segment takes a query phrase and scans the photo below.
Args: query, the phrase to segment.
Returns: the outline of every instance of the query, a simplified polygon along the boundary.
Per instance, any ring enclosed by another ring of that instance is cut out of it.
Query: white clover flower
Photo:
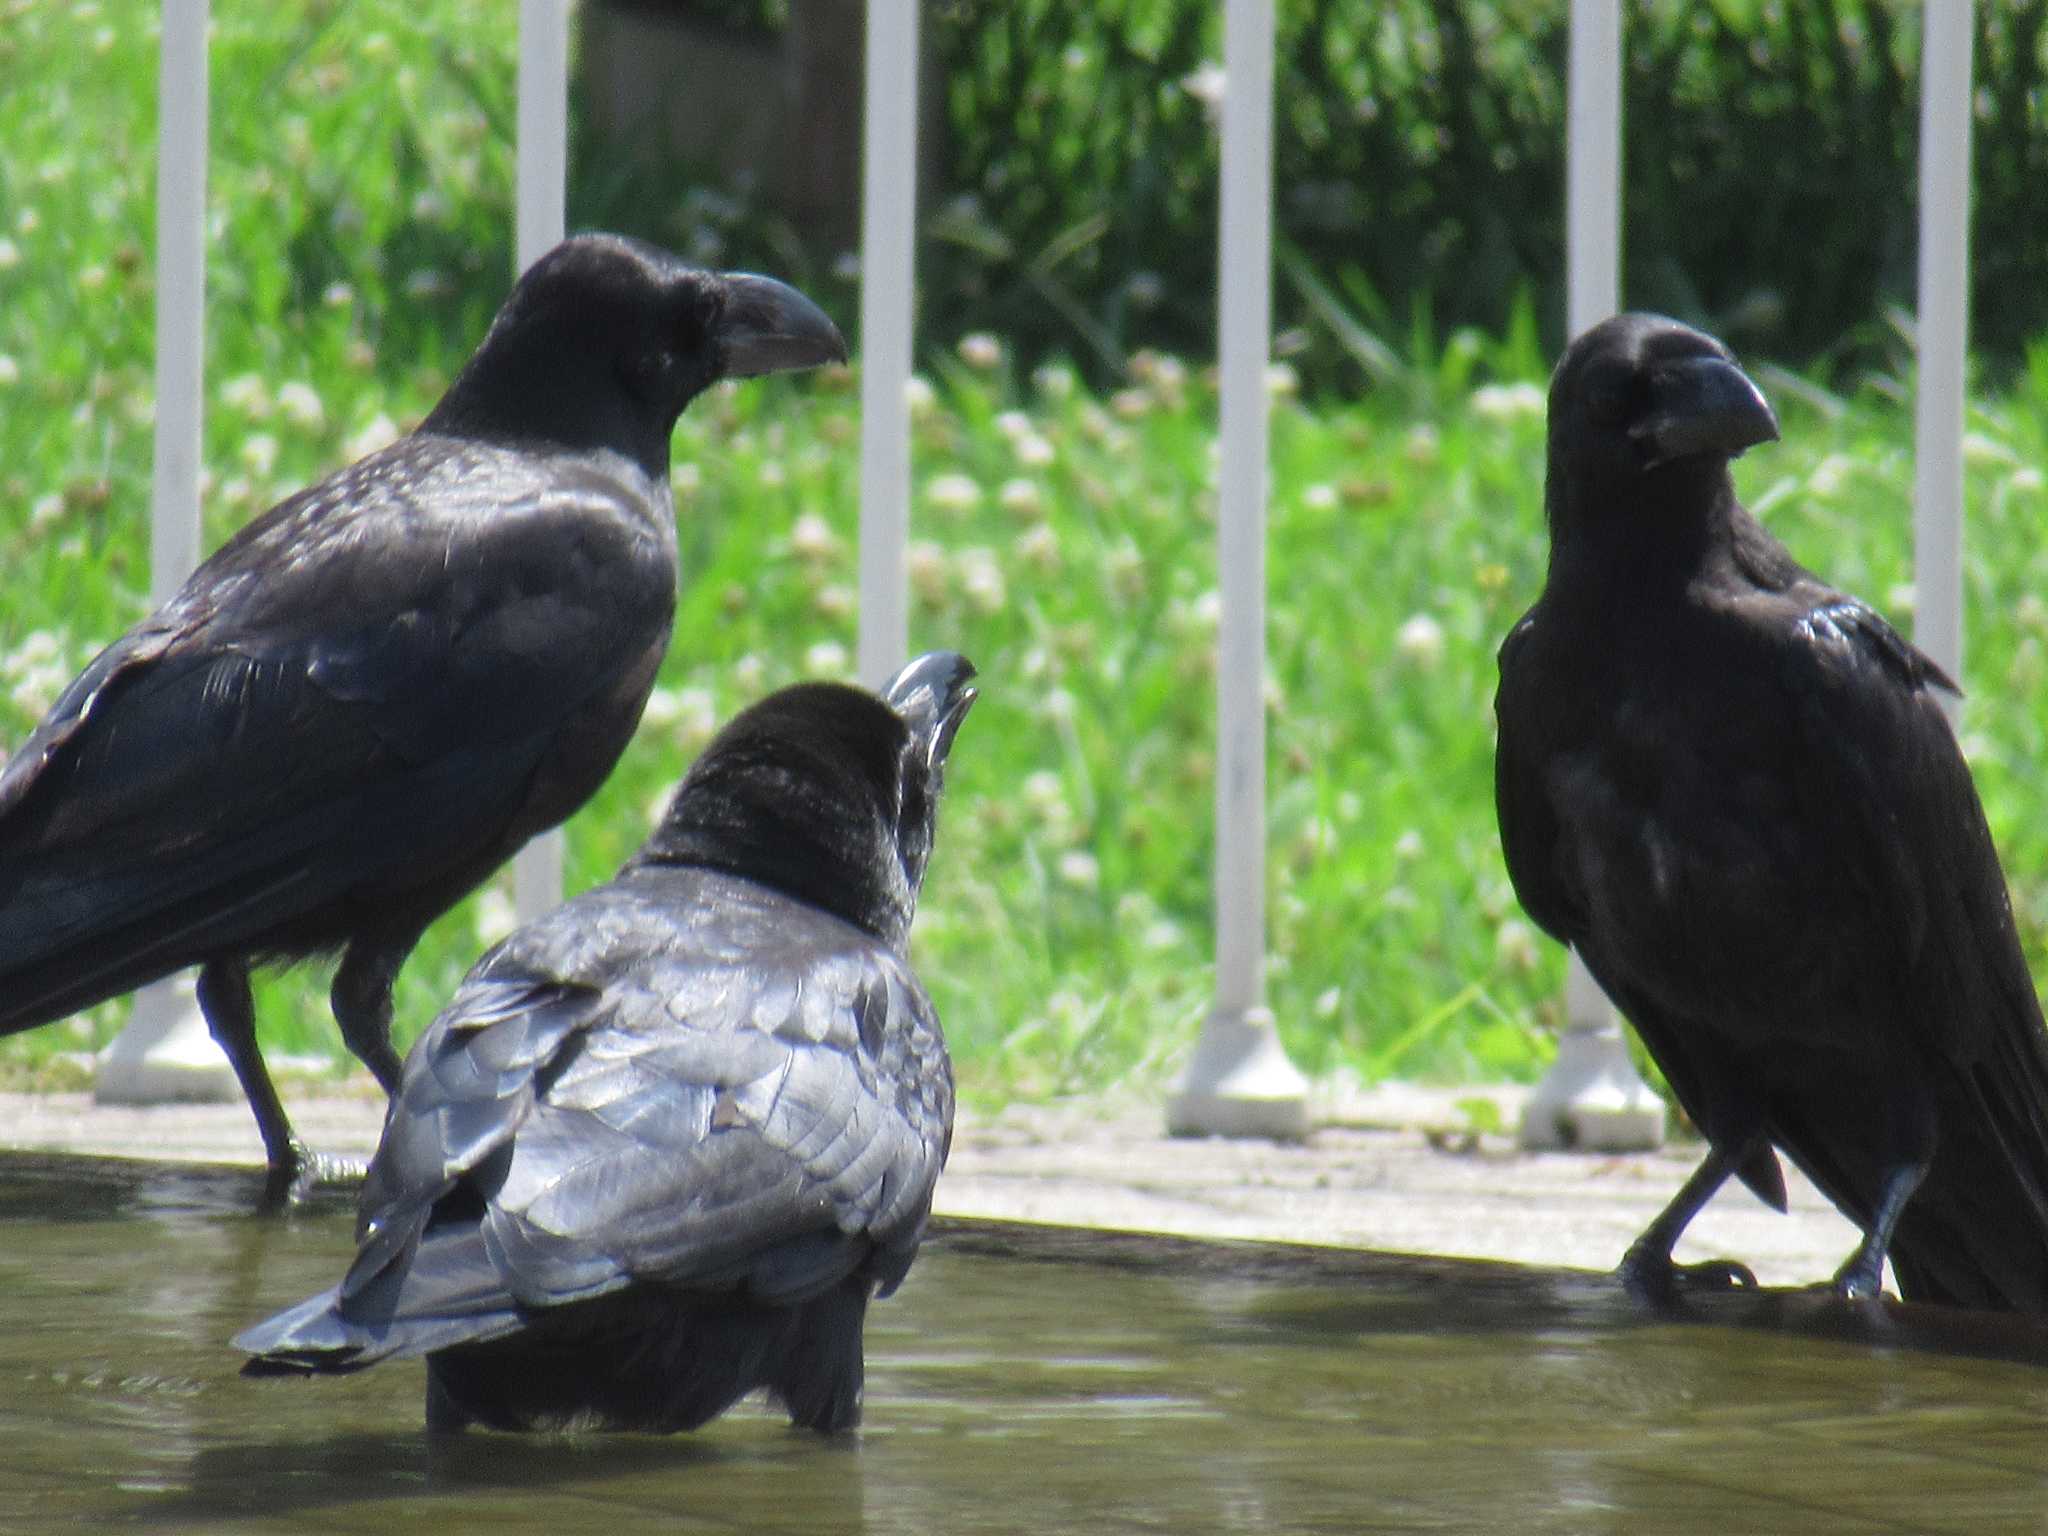
[[[1037,483],[1023,478],[1013,478],[1004,482],[997,492],[998,505],[1004,510],[1021,519],[1037,519],[1044,512],[1044,498]]]
[[[1312,1014],[1317,1019],[1326,1020],[1335,1016],[1341,1007],[1342,999],[1341,989],[1333,986],[1320,993],[1314,1000],[1312,1006]]]
[[[764,685],[767,674],[767,666],[764,658],[757,653],[744,654],[734,665],[732,672],[733,680],[740,690],[749,694],[758,693]]]
[[[1213,631],[1219,626],[1223,610],[1223,599],[1219,590],[1213,588],[1205,591],[1197,597],[1191,608],[1192,617],[1200,627]]]
[[[936,476],[925,484],[926,499],[933,508],[944,511],[962,513],[972,511],[980,502],[982,495],[981,488],[973,478],[961,472],[951,472]]]
[[[1427,614],[1416,614],[1405,621],[1397,632],[1395,642],[1397,652],[1406,661],[1424,671],[1431,671],[1442,661],[1445,650],[1445,634],[1439,621]]]
[[[275,466],[279,450],[279,445],[276,438],[266,433],[255,433],[245,438],[240,446],[239,455],[244,465],[258,478],[268,478]]]
[[[273,405],[267,383],[261,375],[256,373],[245,373],[227,379],[220,387],[219,396],[222,405],[237,411],[251,420],[264,420],[272,413]]]
[[[1521,972],[1533,971],[1540,963],[1540,949],[1534,929],[1527,923],[1517,918],[1509,918],[1500,923],[1495,934],[1495,962],[1504,969]]]
[[[424,188],[415,194],[411,203],[411,216],[417,222],[429,224],[441,224],[447,221],[451,209],[446,198],[438,189]]]
[[[1292,365],[1283,361],[1273,363],[1266,368],[1265,383],[1267,393],[1270,397],[1281,398],[1297,395],[1299,390],[1299,375]]]
[[[1110,589],[1122,598],[1131,599],[1142,594],[1146,586],[1146,567],[1144,556],[1134,541],[1127,535],[1103,555],[1101,567]]]
[[[43,531],[61,520],[66,510],[66,504],[61,494],[49,493],[36,499],[30,507],[29,524],[32,530]]]
[[[670,478],[673,492],[680,496],[690,496],[700,488],[702,479],[700,466],[694,461],[677,462],[672,468]]]
[[[929,541],[915,541],[909,547],[906,560],[909,583],[919,600],[931,606],[942,606],[950,591],[950,569],[943,547]]]
[[[658,728],[664,728],[673,724],[680,714],[679,694],[673,690],[657,687],[651,690],[643,709],[641,719],[642,724]]]
[[[39,211],[31,206],[23,206],[16,215],[16,230],[23,235],[33,234],[41,225],[42,221]]]
[[[52,631],[37,629],[25,635],[13,652],[7,654],[0,664],[9,674],[17,674],[26,669],[38,668],[57,660],[61,656],[62,646],[58,636]]]
[[[1058,535],[1048,524],[1038,523],[1027,529],[1017,540],[1015,547],[1019,560],[1049,575],[1060,567],[1062,558]]]
[[[962,337],[957,345],[958,354],[969,366],[980,371],[990,371],[1000,366],[1003,356],[1002,345],[996,337],[986,332],[974,332]]]
[[[1965,433],[1961,441],[1961,450],[1964,462],[1975,465],[2009,465],[2018,463],[2017,456],[2009,446],[1985,433],[1972,431]]]
[[[990,615],[1000,612],[1006,603],[1006,586],[1000,566],[991,550],[977,547],[961,551],[957,561],[958,576],[963,595],[971,606],[981,613]]]
[[[1156,953],[1175,948],[1181,943],[1183,936],[1181,928],[1171,920],[1162,918],[1148,925],[1140,938],[1140,948]]]
[[[993,423],[999,433],[1013,442],[1032,432],[1032,420],[1025,412],[1015,409],[1009,409],[997,414]]]
[[[1220,63],[1212,60],[1203,62],[1197,69],[1181,78],[1179,82],[1180,89],[1200,103],[1212,122],[1218,118],[1227,88],[1227,73]]]
[[[1140,271],[1132,274],[1125,284],[1125,292],[1131,303],[1141,309],[1152,309],[1164,298],[1166,290],[1164,280],[1156,271]]]
[[[787,471],[783,463],[778,459],[770,458],[760,464],[757,471],[757,484],[766,489],[780,489],[787,484]]]
[[[104,264],[91,264],[79,271],[77,280],[80,288],[88,292],[97,292],[106,286],[109,276],[108,270]]]
[[[852,283],[859,280],[862,269],[861,254],[856,248],[840,252],[834,259],[831,270],[834,276],[844,282]]]
[[[1403,451],[1408,462],[1419,467],[1428,467],[1437,463],[1441,453],[1441,439],[1437,427],[1429,423],[1417,423],[1411,427],[1405,437]]]
[[[1053,400],[1065,400],[1073,394],[1077,382],[1074,370],[1062,364],[1044,364],[1034,370],[1032,377],[1033,385],[1040,393]]]
[[[1034,432],[1016,440],[1014,450],[1020,463],[1027,467],[1040,468],[1050,465],[1056,459],[1056,451],[1049,440]]]
[[[1421,857],[1425,850],[1424,840],[1419,830],[1411,828],[1404,831],[1397,839],[1393,847],[1394,855],[1398,862],[1409,863]],[[1356,811],[1355,806],[1351,814],[1355,817]]]
[[[407,297],[416,300],[436,300],[449,296],[454,290],[454,285],[446,273],[434,268],[419,268],[410,273],[404,281],[403,291]]]
[[[11,355],[0,353],[0,387],[11,387],[19,382],[21,375],[20,365]]]
[[[396,441],[400,434],[390,417],[380,412],[353,435],[343,449],[350,459],[360,458],[377,451]]]
[[[843,584],[832,584],[821,588],[813,598],[813,607],[820,616],[833,621],[852,617],[857,610],[857,596],[853,589]]]
[[[1100,874],[1099,861],[1092,855],[1082,850],[1070,850],[1061,855],[1056,866],[1060,878],[1066,883],[1078,888],[1092,890],[1099,885]]]
[[[475,909],[475,933],[478,942],[487,947],[496,944],[511,934],[519,924],[513,899],[498,884],[493,883],[480,891]]]
[[[905,380],[904,390],[907,409],[913,420],[923,420],[932,414],[936,407],[936,395],[932,384],[920,375],[913,374]]]
[[[1334,509],[1338,502],[1338,496],[1335,486],[1320,482],[1308,486],[1303,493],[1302,500],[1305,508],[1315,511],[1328,511]]]
[[[1479,418],[1497,424],[1507,424],[1530,418],[1540,418],[1545,414],[1546,402],[1543,389],[1533,382],[1522,381],[1510,384],[1487,384],[1475,390],[1469,400],[1470,409]]]
[[[1901,617],[1910,617],[1917,609],[1917,588],[1912,582],[1896,584],[1889,589],[1887,596],[1887,609],[1890,614]]]
[[[18,266],[21,260],[21,255],[18,247],[12,239],[0,237],[0,270],[7,270]]]
[[[675,724],[678,737],[685,746],[693,749],[708,741],[715,732],[718,724],[716,702],[710,689],[700,686],[681,689],[675,695]]]
[[[840,550],[840,541],[825,518],[814,512],[806,512],[798,517],[789,534],[789,547],[792,554],[805,561],[825,561],[834,558]]]
[[[1809,493],[1819,499],[1831,499],[1837,497],[1858,468],[1852,459],[1843,454],[1829,454],[1822,458],[1808,477],[1807,488]]]
[[[1114,392],[1109,401],[1110,409],[1118,416],[1128,420],[1141,418],[1153,408],[1154,400],[1148,391],[1137,388],[1127,388]]]
[[[810,676],[828,678],[842,678],[848,673],[850,665],[848,653],[843,645],[834,641],[825,641],[814,644],[805,651],[804,670]]]
[[[317,430],[326,422],[324,405],[319,395],[307,382],[293,381],[280,386],[277,396],[277,406],[287,419],[302,428]]]
[[[2006,483],[2014,493],[2035,494],[2040,492],[2044,485],[2043,471],[2033,466],[2024,466],[2014,471]]]

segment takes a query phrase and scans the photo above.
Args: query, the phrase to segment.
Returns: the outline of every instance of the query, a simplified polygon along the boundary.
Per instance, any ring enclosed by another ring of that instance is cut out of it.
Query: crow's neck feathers
[[[669,864],[711,868],[764,884],[842,917],[901,953],[907,941],[931,837],[930,816],[936,805],[936,773],[928,775],[901,719],[875,696],[837,685],[805,684],[778,694],[735,719],[708,748],[683,782],[660,826],[627,867]]]

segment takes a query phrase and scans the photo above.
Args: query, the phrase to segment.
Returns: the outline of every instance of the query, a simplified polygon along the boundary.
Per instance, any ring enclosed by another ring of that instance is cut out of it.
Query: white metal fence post
[[[1574,336],[1617,311],[1620,302],[1621,108],[1622,34],[1619,0],[1572,0],[1568,57],[1567,180],[1567,332]],[[1664,1104],[1635,1071],[1614,1008],[1575,953],[1568,958],[1566,1025],[1555,1062],[1525,1107],[1520,1140],[1529,1147],[1579,1146],[1606,1150],[1656,1146],[1664,1138]]]
[[[859,521],[859,674],[865,686],[880,687],[908,656],[907,544],[909,521],[909,413],[907,389],[912,367],[919,21],[917,0],[869,0],[866,10],[861,280],[861,493]]]
[[[1971,172],[1972,21],[1970,0],[1927,0],[1924,12],[1920,124],[1917,373],[1915,417],[1915,643],[1960,681],[1964,638],[1962,561],[1963,475],[1961,448],[1964,427],[1968,281],[1968,236]]]
[[[519,273],[564,238],[566,220],[568,0],[521,0],[519,15],[516,138],[516,266]],[[558,905],[563,895],[564,837],[559,828],[534,837],[515,859],[515,909],[521,921],[530,921]]]
[[[198,563],[200,542],[199,480],[202,448],[205,232],[208,90],[207,55],[208,0],[164,0],[161,11],[157,224],[151,578],[153,600],[159,604],[174,594]],[[193,975],[189,971],[151,984],[135,993],[130,1021],[103,1055],[95,1077],[95,1097],[104,1102],[135,1103],[240,1097],[237,1080],[197,1009]]]
[[[1264,641],[1272,195],[1272,142],[1275,15],[1272,0],[1226,0],[1218,287],[1221,457],[1218,496],[1220,591],[1215,881],[1216,997],[1184,1077],[1168,1103],[1171,1133],[1301,1137],[1307,1130],[1306,1081],[1284,1054],[1264,994],[1265,768]]]

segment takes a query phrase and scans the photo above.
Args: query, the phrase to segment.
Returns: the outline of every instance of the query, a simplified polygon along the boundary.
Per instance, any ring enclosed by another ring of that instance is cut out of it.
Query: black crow
[[[1568,348],[1551,382],[1545,503],[1551,546],[1545,590],[1500,651],[1496,803],[1507,866],[1523,906],[1546,931],[1574,948],[1636,1028],[1711,1150],[1678,1196],[1629,1248],[1621,1273],[1635,1288],[1662,1296],[1685,1282],[1755,1283],[1740,1265],[1674,1266],[1670,1250],[1689,1220],[1731,1173],[1780,1210],[1785,1190],[1773,1147],[1787,1153],[1865,1235],[1832,1283],[1843,1296],[1875,1295],[1888,1255],[1905,1298],[2031,1312],[2048,1311],[2048,1042],[1992,840],[1941,700],[1955,685],[1871,609],[1810,574],[1736,501],[1728,461],[1778,432],[1768,403],[1719,342],[1666,318],[1625,314],[1591,329]]]
[[[731,721],[687,775],[656,832],[614,879],[520,930],[484,956],[411,1052],[361,1198],[357,1257],[339,1285],[239,1335],[248,1374],[352,1372],[393,1356],[427,1355],[429,1427],[691,1429],[762,1388],[801,1426],[830,1433],[859,1422],[863,1320],[870,1296],[893,1291],[913,1261],[950,1140],[954,1090],[938,1019],[905,956],[908,932],[931,844],[944,759],[974,695],[964,658],[935,652],[909,663],[878,697],[840,684],[803,684],[776,693]]]
[[[425,928],[534,835],[563,821],[601,785],[636,726],[670,636],[678,576],[669,475],[671,429],[688,401],[719,379],[809,366],[846,355],[833,324],[798,292],[765,277],[697,271],[655,246],[593,234],[559,244],[519,280],[474,356],[418,430],[270,509],[219,549],[163,607],[103,651],[68,689],[0,775],[0,1035],[34,1027],[196,963],[201,1007],[246,1091],[280,1182],[307,1166],[256,1047],[250,966],[340,952],[330,1000],[346,1042],[390,1092],[400,1071],[389,1037],[392,981]]]

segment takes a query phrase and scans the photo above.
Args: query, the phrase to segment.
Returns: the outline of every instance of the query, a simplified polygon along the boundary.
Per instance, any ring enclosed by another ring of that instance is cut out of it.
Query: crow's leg
[[[1887,1176],[1881,1192],[1877,1212],[1860,1245],[1833,1278],[1832,1289],[1845,1298],[1865,1298],[1879,1295],[1886,1256],[1900,1216],[1927,1174],[1928,1164],[1923,1161],[1899,1165]]]
[[[346,1045],[374,1074],[387,1096],[396,1094],[403,1066],[389,1039],[393,1007],[392,993],[396,975],[418,940],[419,930],[397,937],[359,938],[350,944],[337,971],[330,992],[330,1003]]]
[[[425,1423],[428,1431],[437,1434],[453,1434],[463,1432],[473,1421],[472,1416],[460,1405],[443,1380],[433,1357],[427,1361],[427,1381],[425,1399]]]
[[[1735,1261],[1720,1260],[1687,1266],[1674,1264],[1672,1249],[1690,1221],[1744,1161],[1747,1146],[1731,1153],[1715,1145],[1669,1204],[1629,1246],[1616,1273],[1627,1290],[1651,1300],[1666,1300],[1685,1289],[1724,1290],[1757,1288],[1757,1280],[1747,1267]]]
[[[197,984],[197,997],[211,1033],[228,1058],[254,1114],[265,1148],[270,1175],[266,1203],[274,1204],[297,1190],[314,1165],[306,1148],[296,1139],[256,1042],[254,1008],[247,963],[239,958],[209,960],[201,969]]]

